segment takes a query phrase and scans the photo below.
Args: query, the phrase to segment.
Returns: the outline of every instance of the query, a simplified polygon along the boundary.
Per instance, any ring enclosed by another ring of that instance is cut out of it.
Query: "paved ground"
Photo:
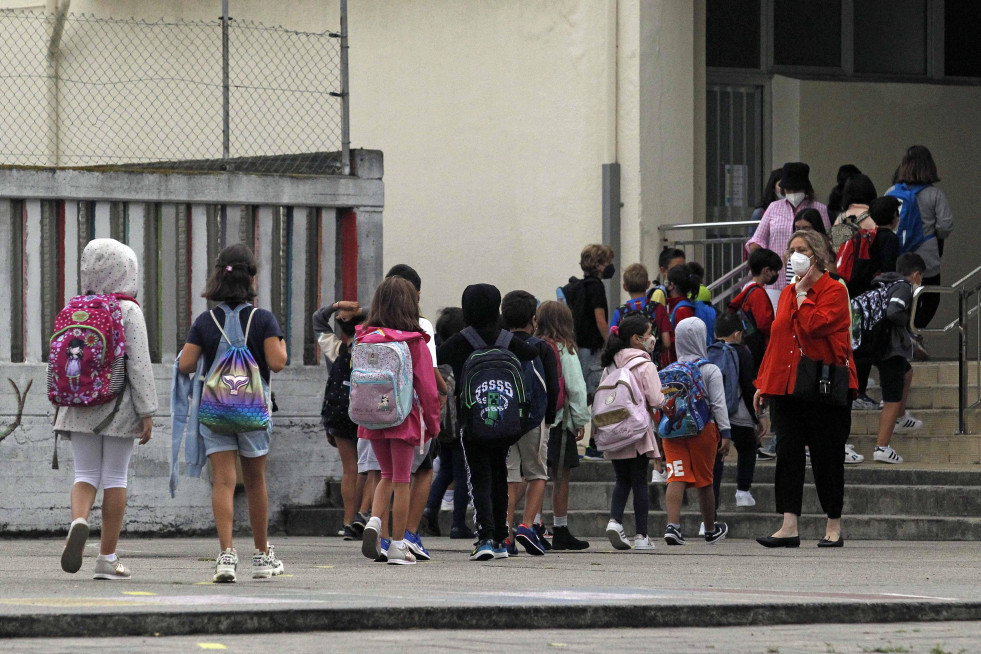
[[[285,637],[283,651],[302,651],[335,642],[347,649],[384,647],[391,638],[407,638],[405,627],[446,629],[439,632],[412,632],[409,643],[420,650],[438,644],[449,650],[474,651],[473,638],[525,640],[550,648],[602,647],[605,638],[616,640],[616,647],[643,646],[655,638],[661,651],[699,651],[693,644],[715,645],[717,651],[768,651],[767,638],[777,638],[779,651],[857,651],[846,644],[895,641],[901,649],[865,651],[926,651],[925,639],[952,643],[945,651],[981,651],[981,562],[977,543],[849,542],[840,550],[820,550],[809,540],[798,550],[768,551],[749,541],[729,541],[713,547],[697,541],[681,548],[659,545],[654,552],[614,552],[607,543],[596,541],[587,552],[527,556],[481,564],[467,561],[467,542],[428,538],[435,561],[410,567],[378,565],[362,557],[357,544],[333,538],[280,538],[274,541],[288,575],[264,581],[248,578],[248,565],[240,566],[241,582],[219,586],[209,582],[217,546],[212,539],[124,539],[118,553],[135,572],[132,582],[97,582],[90,579],[96,547],[93,542],[82,570],[74,576],[59,571],[60,540],[0,541],[0,636],[183,636],[164,640],[85,641],[156,652],[157,643],[178,651],[211,642],[239,649],[246,640],[224,634],[337,631],[352,632]],[[655,633],[604,629],[640,626],[667,628]],[[862,625],[783,627],[779,624],[866,623]],[[594,631],[514,631],[510,630],[585,627]],[[77,644],[45,641],[51,650],[78,649]],[[278,642],[276,635],[249,636],[248,642]],[[38,640],[15,641],[18,648],[42,646]],[[482,627],[504,630],[482,635],[472,631]],[[247,538],[237,539],[243,553],[249,545]],[[733,648],[734,638],[752,645]],[[897,626],[916,621],[942,623]]]

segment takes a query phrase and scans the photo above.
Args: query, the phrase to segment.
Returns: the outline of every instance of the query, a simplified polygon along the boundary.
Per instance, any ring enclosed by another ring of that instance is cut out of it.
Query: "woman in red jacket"
[[[797,231],[790,238],[787,255],[800,279],[783,290],[771,330],[771,338],[759,372],[754,404],[758,413],[762,412],[764,397],[772,400],[772,424],[777,436],[777,460],[775,480],[776,511],[783,515],[783,525],[770,536],[756,539],[766,547],[799,547],[798,518],[801,512],[806,464],[805,447],[809,448],[815,484],[822,507],[828,518],[825,537],[818,543],[818,547],[842,547],[840,522],[844,491],[844,465],[842,452],[850,431],[850,403],[858,388],[850,340],[850,308],[846,286],[828,276],[827,269],[833,258],[824,238],[814,231]],[[848,401],[844,407],[803,400],[793,395],[802,354],[819,362],[848,367]]]

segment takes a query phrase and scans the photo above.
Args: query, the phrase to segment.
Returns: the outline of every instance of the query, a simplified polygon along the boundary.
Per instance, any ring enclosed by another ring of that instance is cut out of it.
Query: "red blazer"
[[[857,392],[858,384],[851,347],[850,328],[851,320],[849,299],[846,287],[825,273],[807,292],[807,296],[798,309],[796,298],[796,285],[787,286],[781,294],[767,347],[755,385],[764,395],[775,396],[792,394],[802,350],[805,355],[814,360],[837,365],[847,365],[849,370],[850,388]]]

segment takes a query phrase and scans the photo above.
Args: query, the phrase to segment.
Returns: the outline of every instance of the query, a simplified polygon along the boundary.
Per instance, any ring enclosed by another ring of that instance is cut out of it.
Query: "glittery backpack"
[[[213,309],[209,313],[224,338],[219,344],[214,361],[206,376],[202,390],[198,416],[199,423],[205,426],[214,433],[223,434],[241,433],[266,430],[269,425],[269,412],[266,387],[261,375],[259,367],[247,346],[247,337],[256,309],[248,304],[240,304],[233,310],[224,303],[217,307],[225,313],[224,330],[215,316]],[[244,334],[241,327],[240,313],[247,307],[251,309]]]
[[[126,347],[120,300],[136,301],[125,295],[111,294],[105,295],[92,294],[73,297],[57,315],[49,349],[47,379],[49,401],[56,406],[77,407],[102,405],[120,397],[125,385],[125,365]]]

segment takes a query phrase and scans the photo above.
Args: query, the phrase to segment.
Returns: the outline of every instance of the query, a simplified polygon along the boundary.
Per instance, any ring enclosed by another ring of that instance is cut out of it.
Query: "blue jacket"
[[[170,478],[169,485],[171,496],[175,497],[179,473],[179,455],[185,431],[189,434],[185,449],[185,457],[187,464],[186,472],[188,476],[199,477],[207,460],[203,438],[200,433],[198,422],[198,410],[204,378],[204,357],[199,357],[196,371],[194,376],[181,373],[178,368],[179,357],[174,364],[171,392],[172,444]]]

